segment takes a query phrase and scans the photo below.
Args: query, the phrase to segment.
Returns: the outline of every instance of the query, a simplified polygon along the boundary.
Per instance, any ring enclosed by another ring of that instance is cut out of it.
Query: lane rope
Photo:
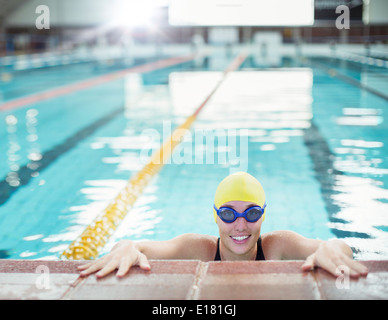
[[[0,104],[0,111],[5,111],[17,109],[50,99],[80,91],[102,84],[125,77],[126,76],[131,73],[144,73],[168,67],[190,61],[201,56],[193,54],[186,56],[168,58],[136,66],[122,70],[91,78],[59,87],[48,90],[23,97],[17,98]]]
[[[121,222],[131,209],[139,196],[155,175],[160,171],[168,157],[171,157],[174,148],[178,145],[193,123],[196,119],[199,113],[204,107],[220,86],[225,79],[228,73],[237,69],[247,57],[246,53],[242,53],[232,62],[224,72],[220,80],[209,94],[195,111],[195,112],[186,119],[184,123],[175,129],[171,135],[163,144],[160,149],[153,153],[150,160],[141,170],[128,180],[127,184],[110,204],[106,208],[102,213],[98,215],[90,225],[86,227],[82,234],[70,244],[70,246],[62,253],[61,258],[72,260],[88,260],[97,258],[100,249],[104,247],[110,237]]]

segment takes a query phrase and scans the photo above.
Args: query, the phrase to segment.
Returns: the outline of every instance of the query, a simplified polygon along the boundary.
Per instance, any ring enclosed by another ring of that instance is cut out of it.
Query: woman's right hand
[[[95,261],[77,267],[79,268],[81,276],[86,276],[95,272],[97,278],[101,278],[112,272],[116,269],[118,269],[116,276],[123,277],[129,270],[133,266],[139,266],[142,270],[148,271],[151,269],[150,265],[146,256],[138,250],[133,242],[129,240],[123,240],[116,244],[113,248],[110,253]]]

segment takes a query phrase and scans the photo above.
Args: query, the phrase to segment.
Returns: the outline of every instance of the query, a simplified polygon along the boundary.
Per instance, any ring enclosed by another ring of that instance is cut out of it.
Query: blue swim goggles
[[[254,206],[247,209],[242,213],[240,213],[231,208],[227,207],[220,207],[218,210],[214,204],[214,208],[221,220],[227,223],[231,223],[235,221],[236,219],[240,217],[244,217],[248,222],[255,222],[259,220],[263,215],[266,207],[266,203],[265,202],[263,207],[258,206]]]

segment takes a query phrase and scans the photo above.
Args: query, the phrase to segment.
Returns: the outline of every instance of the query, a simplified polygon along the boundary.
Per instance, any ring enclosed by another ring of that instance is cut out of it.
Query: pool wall
[[[388,299],[388,261],[362,261],[369,269],[369,276],[356,279],[348,279],[342,274],[337,278],[320,269],[305,273],[300,270],[303,261],[284,261],[202,262],[195,260],[150,260],[151,271],[146,272],[135,266],[124,278],[117,278],[113,273],[104,278],[97,280],[95,276],[80,277],[76,267],[85,261],[46,261],[0,260],[0,299],[55,300],[182,300],[282,300],[349,300]]]

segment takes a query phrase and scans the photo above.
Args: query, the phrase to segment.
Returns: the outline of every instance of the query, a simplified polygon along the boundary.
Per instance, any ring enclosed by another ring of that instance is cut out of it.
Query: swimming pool
[[[106,253],[118,239],[155,240],[167,239],[186,232],[218,234],[212,215],[212,204],[216,185],[229,173],[239,170],[248,171],[262,182],[267,195],[268,209],[262,232],[283,229],[293,230],[307,237],[326,239],[336,237],[344,239],[360,259],[386,259],[388,255],[387,241],[388,235],[388,169],[387,120],[388,100],[384,91],[388,78],[387,69],[368,66],[360,63],[329,58],[283,59],[279,67],[266,67],[254,56],[249,56],[237,71],[229,73],[193,124],[191,139],[186,139],[172,161],[163,168],[146,188],[100,254]],[[1,78],[0,132],[0,253],[2,257],[16,259],[56,259],[125,185],[128,179],[144,166],[144,150],[158,148],[165,130],[178,126],[192,113],[215,86],[235,56],[222,52],[198,59],[181,62],[153,70],[135,69],[116,78],[108,78],[111,74],[150,62],[136,60],[132,66],[119,61],[79,63],[75,65],[11,72]],[[2,109],[5,104],[40,92],[55,92],[49,98],[42,96]],[[211,134],[215,139],[208,142],[199,140],[195,133]],[[68,85],[73,89],[62,92],[56,88]],[[97,83],[89,81],[102,76],[104,81]],[[89,86],[73,85],[88,80]]]

